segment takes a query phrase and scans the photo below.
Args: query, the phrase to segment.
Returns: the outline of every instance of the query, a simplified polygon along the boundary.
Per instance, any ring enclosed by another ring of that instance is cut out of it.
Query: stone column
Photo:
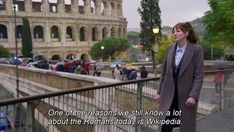
[[[33,12],[32,11],[32,0],[25,0],[25,11],[29,13]]]
[[[44,0],[42,1],[43,13],[48,14],[49,12],[49,0]]]
[[[77,0],[73,0],[71,1],[72,7],[72,11],[74,14],[78,14],[78,4]]]
[[[125,25],[124,24],[123,28],[122,32],[123,30],[122,34],[124,38],[127,38],[127,34],[126,36],[127,32],[127,25]]]
[[[47,45],[51,40],[51,37],[50,33],[51,35],[50,26],[48,22],[44,23],[46,24],[42,24],[44,25],[44,41]]]
[[[110,11],[111,13],[110,9],[110,5],[111,7],[110,2],[107,2],[106,8],[105,6],[104,9],[104,15],[106,16],[110,16]]]
[[[111,37],[111,26],[107,26],[107,33],[106,38]]]
[[[97,14],[95,15],[101,15],[101,1],[96,1],[96,6],[95,4],[96,8],[94,9],[96,9],[95,13]]]
[[[67,46],[65,45],[66,39],[65,37],[66,33],[66,28],[65,24],[66,26],[65,22],[63,23],[61,23],[60,27],[59,25],[59,29],[62,29],[60,30],[59,30],[60,40],[61,38],[60,42],[62,46]]]
[[[14,21],[10,22],[9,23],[8,29],[9,27],[8,32],[8,40],[9,44],[10,44],[14,45],[15,39],[15,25]]]
[[[122,7],[122,3],[118,3],[119,6],[116,6],[119,8],[117,9],[118,11],[117,17],[123,17]]]
[[[118,37],[122,37],[123,36],[122,33],[123,32],[121,26],[119,26],[117,32]]]
[[[59,13],[63,14],[65,10],[65,7],[64,0],[58,0],[58,9],[57,7],[58,13]]]
[[[90,15],[91,13],[91,1],[89,0],[85,0],[84,3],[85,1],[84,6],[84,14],[86,15]]]
[[[6,3],[5,7],[6,5],[6,11],[10,13],[13,12],[13,0],[7,0],[5,1]]]
[[[92,33],[91,29],[92,31],[92,26],[89,24],[87,24],[86,28],[86,32],[85,30],[87,37],[86,41],[88,42],[89,46],[90,45],[92,41]]]
[[[98,25],[97,28],[97,38],[98,42],[100,40],[102,40],[102,26]]]
[[[112,3],[110,3],[111,9],[111,15],[112,17],[116,17],[116,8],[117,8],[115,3],[114,2]],[[113,4],[113,8],[112,5]]]

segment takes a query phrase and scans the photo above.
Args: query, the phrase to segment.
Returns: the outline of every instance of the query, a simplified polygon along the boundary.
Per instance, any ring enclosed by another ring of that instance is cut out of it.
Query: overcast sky
[[[169,25],[167,26],[172,26],[177,23],[179,22],[190,21],[198,17],[199,17],[203,16],[206,11],[210,10],[210,8],[207,2],[207,0],[158,0],[160,1],[159,4],[161,10],[161,14],[162,26]],[[140,18],[141,20],[139,13],[137,12],[137,8],[140,7],[140,1],[142,0],[123,0],[123,13],[125,18],[126,16],[128,23],[128,28],[139,28]]]

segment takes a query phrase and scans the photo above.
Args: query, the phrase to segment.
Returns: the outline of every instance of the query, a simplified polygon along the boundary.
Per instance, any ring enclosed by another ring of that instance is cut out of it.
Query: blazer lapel
[[[181,68],[179,74],[179,76],[182,75],[182,74],[187,67],[191,60],[194,54],[194,50],[192,44],[188,42],[184,55],[181,63]]]

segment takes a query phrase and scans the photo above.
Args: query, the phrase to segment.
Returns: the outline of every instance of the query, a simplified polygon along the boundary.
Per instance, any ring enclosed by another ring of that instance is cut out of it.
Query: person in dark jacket
[[[148,76],[148,72],[145,68],[145,66],[143,66],[142,65],[140,74],[141,78],[147,78]]]

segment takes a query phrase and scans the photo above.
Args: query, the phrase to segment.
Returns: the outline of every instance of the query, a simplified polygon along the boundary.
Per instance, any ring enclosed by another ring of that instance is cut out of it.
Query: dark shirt
[[[140,71],[142,72],[139,74],[141,74],[141,78],[147,78],[148,74],[148,73],[145,69]]]

